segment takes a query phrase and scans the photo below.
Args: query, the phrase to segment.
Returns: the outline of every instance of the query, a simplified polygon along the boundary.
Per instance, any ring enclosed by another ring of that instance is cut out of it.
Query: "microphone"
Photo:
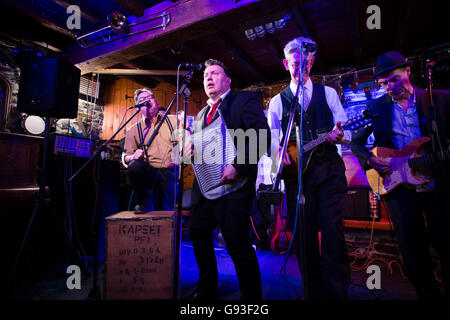
[[[204,66],[204,64],[202,63],[182,63],[181,66],[184,67],[185,67],[198,70],[202,70]]]
[[[139,104],[137,104],[128,108],[128,110],[131,109],[136,108],[140,108],[146,106],[150,106],[150,105],[149,101],[144,101],[146,102],[143,102]]]
[[[307,52],[315,52],[317,49],[317,45],[313,43],[307,42],[303,42],[303,47],[306,53]]]

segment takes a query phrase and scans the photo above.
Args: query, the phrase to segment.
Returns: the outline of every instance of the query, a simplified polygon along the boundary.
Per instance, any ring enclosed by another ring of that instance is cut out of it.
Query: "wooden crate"
[[[130,211],[124,211],[106,218],[105,281],[105,298],[113,300],[136,300],[159,299],[171,299],[173,295],[175,237],[175,211],[155,211],[142,214],[136,214]]]

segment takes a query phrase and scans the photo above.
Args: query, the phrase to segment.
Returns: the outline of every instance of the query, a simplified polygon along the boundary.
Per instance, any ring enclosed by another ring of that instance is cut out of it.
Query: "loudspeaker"
[[[70,63],[57,56],[26,56],[22,59],[17,108],[19,112],[47,117],[60,118],[77,118],[78,103],[80,80],[80,70]]]
[[[371,211],[369,193],[370,189],[366,188],[348,188],[343,205],[343,215],[344,219],[351,220],[372,220],[371,215]]]

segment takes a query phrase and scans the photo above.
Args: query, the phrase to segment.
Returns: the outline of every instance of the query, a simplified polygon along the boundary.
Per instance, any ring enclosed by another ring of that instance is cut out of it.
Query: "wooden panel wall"
[[[120,126],[133,115],[134,110],[127,110],[127,108],[135,104],[133,97],[136,90],[144,86],[128,78],[118,78],[115,82],[106,85],[104,93],[104,115],[101,139],[109,139]],[[153,92],[160,106],[168,107],[175,96],[176,90],[176,86],[166,83],[159,83],[156,87],[150,88]],[[188,100],[187,115],[195,116],[206,103],[207,98],[203,90],[197,90],[192,92]],[[127,129],[140,119],[139,114],[124,128]],[[184,107],[184,96],[180,96],[179,107],[182,111]],[[123,131],[118,133],[114,140],[120,140],[125,136]],[[176,104],[172,107],[171,114],[176,114]]]

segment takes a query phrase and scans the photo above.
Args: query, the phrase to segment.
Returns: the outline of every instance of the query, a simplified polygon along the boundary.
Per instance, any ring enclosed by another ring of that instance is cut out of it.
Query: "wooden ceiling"
[[[175,71],[181,62],[203,62],[209,58],[215,58],[224,62],[231,70],[234,88],[243,88],[253,85],[264,86],[287,80],[288,76],[281,63],[284,45],[291,39],[302,35],[313,38],[319,47],[313,73],[325,75],[373,66],[379,54],[392,50],[398,50],[408,57],[420,55],[430,48],[449,43],[450,27],[448,16],[440,1],[401,0],[397,1],[379,0],[182,0],[175,1],[121,0],[90,1],[86,0],[36,0],[8,1],[2,0],[0,17],[0,41],[10,43],[34,43],[59,52],[86,74],[108,68],[139,69],[157,71],[154,75],[133,75],[135,79],[175,82],[175,76],[166,74],[168,70]],[[167,11],[172,19],[166,29],[159,28],[122,39],[88,48],[81,48],[73,38],[107,25],[106,15],[112,7],[124,11],[130,22],[142,20]],[[246,39],[245,30],[287,17],[285,26],[252,40]],[[68,30],[66,23],[69,15],[66,10],[69,5],[78,5],[81,11],[81,30]],[[381,10],[381,29],[370,30],[367,26],[367,20],[371,14],[366,11],[370,5],[377,5]],[[193,78],[192,87],[201,88],[201,75],[198,71]]]

